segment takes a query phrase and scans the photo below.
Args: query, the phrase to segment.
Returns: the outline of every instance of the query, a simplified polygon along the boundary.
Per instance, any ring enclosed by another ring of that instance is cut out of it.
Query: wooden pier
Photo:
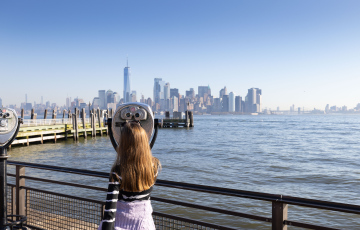
[[[80,110],[76,108],[73,113],[64,110],[62,114],[62,118],[56,118],[57,114],[53,110],[51,119],[46,119],[47,115],[47,109],[44,113],[44,119],[36,119],[37,115],[32,109],[31,114],[31,119],[24,119],[16,138],[10,147],[16,145],[25,145],[29,146],[31,143],[36,144],[42,144],[47,141],[58,142],[56,140],[72,138],[75,142],[81,137],[87,138],[89,136],[94,137],[98,135],[101,136],[108,133],[108,129],[104,123],[104,119],[113,116],[113,111],[110,109],[106,111],[96,110],[92,109],[90,115],[87,119],[86,116],[85,109]],[[186,111],[184,118],[182,113],[174,111],[173,118],[170,118],[170,113],[166,111],[166,117],[159,120],[159,128],[173,128],[186,127],[184,128],[194,127],[193,111]],[[22,109],[21,113],[21,117],[24,118],[24,113]],[[65,116],[67,112],[67,118]]]
[[[176,128],[183,127],[187,128],[190,127],[194,127],[193,111],[186,111],[185,114],[185,119],[183,119],[182,114],[183,113],[178,112],[174,112],[173,114],[173,118],[170,118],[170,114],[169,112],[165,112],[165,117],[164,119],[160,119],[159,123],[160,128]]]
[[[31,119],[25,119],[21,125],[18,135],[10,147],[16,145],[30,145],[30,143],[42,144],[46,141],[52,141],[56,143],[58,139],[64,139],[73,138],[76,142],[80,136],[87,138],[87,136],[94,137],[98,135],[108,134],[108,128],[106,127],[103,119],[113,115],[111,110],[104,112],[100,110],[92,110],[89,118],[86,118],[85,109],[80,110],[76,108],[73,114],[69,109],[67,119],[65,116],[66,111],[64,110],[62,119],[56,119],[56,114],[53,110],[52,119],[46,119],[47,113],[46,109],[44,113],[44,119],[36,119],[37,114],[32,109],[31,114]],[[22,118],[24,118],[24,112],[21,111]]]

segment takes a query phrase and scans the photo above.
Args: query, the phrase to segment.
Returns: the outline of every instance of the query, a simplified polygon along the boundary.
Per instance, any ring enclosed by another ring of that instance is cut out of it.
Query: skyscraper
[[[100,109],[105,109],[106,107],[106,101],[105,90],[100,90],[98,91],[99,99],[99,105]]]
[[[106,93],[106,106],[107,108],[107,104],[110,103],[114,103],[114,100],[113,91],[109,89]]]
[[[222,112],[229,112],[229,95],[223,95],[222,98]]]
[[[205,93],[206,94],[209,96],[211,96],[211,90],[209,86],[198,86],[198,96],[200,97],[204,97]]]
[[[132,91],[130,95],[130,101],[128,102],[137,102],[137,95],[136,91]]]
[[[250,88],[252,89],[248,89],[247,99],[246,112],[250,113],[254,113],[261,112],[261,100],[262,90],[257,88]]]
[[[194,98],[195,96],[195,92],[193,88],[189,88],[191,89],[188,91],[187,90],[185,96],[189,98]]]
[[[220,90],[219,94],[219,98],[223,98],[223,95],[228,95],[226,85],[224,88]]]
[[[175,97],[173,96],[179,97],[179,90],[177,88],[174,88],[170,89],[170,98]]]
[[[153,91],[154,95],[154,104],[159,103],[160,105],[161,99],[164,99],[164,90],[165,82],[161,80],[163,79],[161,78],[154,78],[154,87]]]
[[[128,61],[127,63],[127,67],[124,68],[124,89],[123,93],[124,103],[130,102],[131,101],[130,94],[131,94],[130,89],[130,75],[131,77],[130,67],[128,67]]]
[[[93,99],[92,108],[94,108],[96,109],[100,107],[100,98],[99,97],[96,97]]]
[[[164,86],[164,96],[165,110],[169,110],[170,108],[170,83],[166,83]]]
[[[4,107],[2,105],[2,99],[0,97],[0,107]]]
[[[235,112],[242,112],[242,100],[241,96],[236,96],[235,99]]]
[[[116,92],[114,92],[113,95],[114,99],[114,103],[119,103],[120,101],[120,95]]]
[[[70,107],[70,99],[68,96],[66,99],[66,108],[69,109]]]
[[[230,92],[229,95],[229,112],[235,112],[235,97],[233,92]]]

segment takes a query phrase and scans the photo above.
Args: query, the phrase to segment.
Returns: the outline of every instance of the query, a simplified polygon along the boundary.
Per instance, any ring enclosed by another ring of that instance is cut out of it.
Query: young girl
[[[153,156],[150,149],[148,137],[144,129],[137,122],[126,122],[121,130],[120,144],[117,150],[117,157],[113,165],[111,170],[105,207],[104,217],[99,226],[99,230],[117,230],[130,229],[139,230],[137,229],[155,230],[155,226],[152,217],[152,207],[150,201],[150,195],[158,173],[161,167],[159,160]]]

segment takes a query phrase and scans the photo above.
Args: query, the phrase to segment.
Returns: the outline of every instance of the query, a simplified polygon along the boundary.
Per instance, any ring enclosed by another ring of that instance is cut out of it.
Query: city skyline
[[[359,61],[360,15],[356,12],[360,5],[359,1],[275,1],[227,1],[223,3],[212,1],[191,1],[173,2],[161,1],[155,4],[144,1],[139,4],[127,2],[111,2],[99,4],[95,1],[78,1],[71,3],[60,1],[40,1],[34,2],[4,2],[0,10],[0,28],[4,36],[0,36],[0,73],[5,87],[0,94],[3,104],[20,104],[24,99],[24,94],[28,95],[28,102],[41,101],[41,96],[47,101],[63,104],[64,97],[82,97],[86,101],[91,101],[98,89],[111,89],[122,95],[123,89],[123,69],[128,55],[131,61],[131,88],[136,90],[138,99],[143,94],[145,98],[152,97],[154,77],[165,79],[182,92],[200,85],[210,85],[213,91],[218,91],[225,86],[231,87],[234,94],[244,96],[248,88],[257,87],[267,92],[261,107],[274,109],[278,107],[287,109],[294,104],[298,107],[309,109],[317,108],[322,109],[328,104],[352,108],[356,106],[360,98],[357,88],[360,83],[360,72]]]

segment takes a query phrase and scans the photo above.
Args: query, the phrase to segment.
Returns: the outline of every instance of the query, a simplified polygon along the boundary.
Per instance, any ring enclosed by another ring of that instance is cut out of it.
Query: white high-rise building
[[[166,83],[164,86],[164,98],[165,106],[165,110],[169,110],[170,108],[170,83]]]
[[[131,95],[130,86],[130,75],[131,77],[130,67],[128,67],[128,63],[127,62],[127,67],[124,68],[124,84],[123,99],[124,103],[131,102],[130,93]]]
[[[233,92],[230,92],[229,95],[229,112],[235,112],[235,97]]]

